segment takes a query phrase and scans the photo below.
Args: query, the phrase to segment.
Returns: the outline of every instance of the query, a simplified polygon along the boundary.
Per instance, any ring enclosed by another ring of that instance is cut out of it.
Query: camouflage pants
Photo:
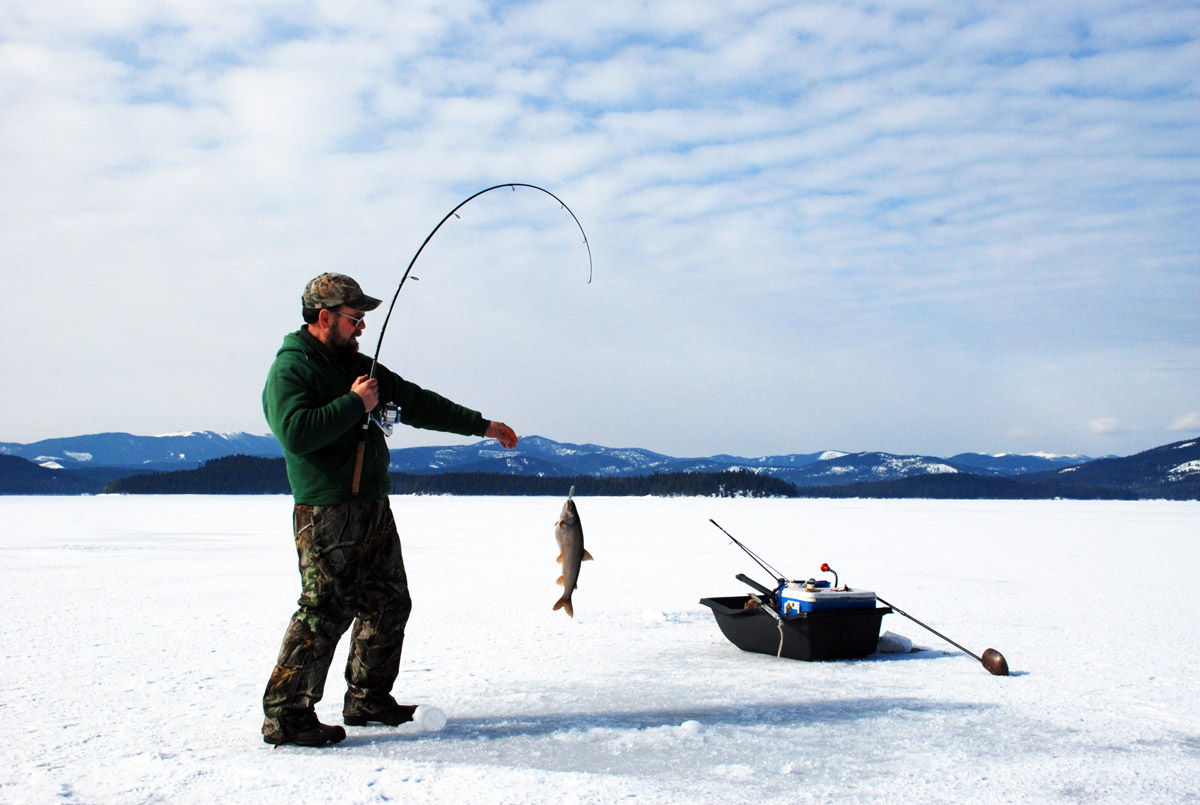
[[[346,671],[349,697],[361,699],[390,693],[398,672],[406,623],[412,607],[397,528],[387,498],[374,501],[333,506],[295,505],[294,529],[302,589],[298,607],[286,630],[277,663],[264,694],[264,734],[287,731],[288,724],[310,712],[323,695],[324,684],[338,641],[353,622],[354,626]]]

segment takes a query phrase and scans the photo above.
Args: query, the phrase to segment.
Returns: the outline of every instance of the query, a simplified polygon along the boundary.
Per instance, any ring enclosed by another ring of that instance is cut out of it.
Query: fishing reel
[[[394,403],[388,402],[377,407],[370,415],[370,421],[378,425],[386,436],[391,436],[395,425],[400,422],[401,407]]]

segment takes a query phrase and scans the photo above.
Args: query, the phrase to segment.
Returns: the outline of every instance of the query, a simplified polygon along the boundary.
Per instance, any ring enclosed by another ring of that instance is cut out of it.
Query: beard
[[[341,361],[345,362],[351,359],[359,353],[359,345],[357,341],[357,334],[350,337],[343,338],[334,330],[331,345],[337,358]]]

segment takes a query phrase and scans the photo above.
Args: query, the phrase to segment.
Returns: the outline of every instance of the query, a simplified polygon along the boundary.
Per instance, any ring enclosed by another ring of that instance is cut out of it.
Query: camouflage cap
[[[337,307],[343,305],[359,311],[370,311],[380,306],[381,300],[365,295],[357,282],[348,276],[337,273],[325,273],[310,281],[306,287],[302,297],[303,308],[314,310]]]

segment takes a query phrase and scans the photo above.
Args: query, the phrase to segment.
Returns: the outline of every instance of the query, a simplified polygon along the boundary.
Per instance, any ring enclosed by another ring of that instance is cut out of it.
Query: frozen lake
[[[860,501],[577,498],[588,549],[596,558],[582,568],[574,619],[550,609],[559,594],[553,526],[562,498],[393,497],[415,602],[397,693],[399,701],[436,703],[451,719],[442,732],[360,727],[330,749],[272,748],[262,743],[260,698],[299,590],[287,497],[0,497],[4,624],[0,633],[0,711],[7,729],[0,789],[3,802],[612,802],[631,799],[653,802],[1178,802],[1200,800],[1200,688],[1188,653],[1200,630],[1192,588],[1200,574],[1200,503]],[[885,616],[883,626],[928,650],[831,663],[805,663],[740,652],[724,639],[700,597],[746,593],[733,574],[766,575],[707,521],[711,517],[788,575],[807,579],[827,561],[850,586],[870,589],[976,652],[992,646],[1006,655],[1014,676],[992,677],[975,661],[897,614]],[[317,713],[328,723],[340,723],[342,646]]]

